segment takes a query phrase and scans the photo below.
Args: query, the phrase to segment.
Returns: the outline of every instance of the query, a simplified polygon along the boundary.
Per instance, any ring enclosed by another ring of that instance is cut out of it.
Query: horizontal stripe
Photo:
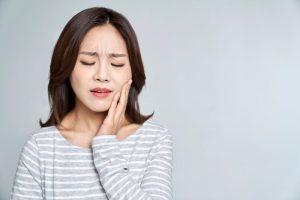
[[[145,200],[154,197],[158,199],[165,199],[170,200],[172,197],[172,157],[173,145],[172,136],[169,131],[161,125],[148,119],[138,130],[121,141],[117,140],[115,135],[98,135],[93,138],[91,148],[85,148],[74,145],[61,135],[60,131],[54,126],[45,127],[35,130],[24,144],[20,157],[11,194],[11,199],[42,199],[42,193],[45,199],[67,200],[70,199],[102,199],[123,200]]]

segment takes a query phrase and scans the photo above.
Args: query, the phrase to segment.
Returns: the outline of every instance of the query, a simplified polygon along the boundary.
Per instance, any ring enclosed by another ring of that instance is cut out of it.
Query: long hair
[[[142,115],[139,108],[138,97],[145,83],[146,78],[138,42],[136,35],[129,21],[121,14],[111,9],[100,7],[94,7],[83,10],[71,18],[64,28],[54,48],[51,61],[48,89],[48,96],[50,107],[49,119],[43,124],[40,118],[39,123],[42,128],[43,127],[60,124],[65,115],[71,111],[75,106],[75,95],[70,83],[69,77],[75,66],[81,42],[88,31],[93,27],[108,24],[110,24],[118,30],[125,42],[127,47],[132,74],[132,82],[128,97],[128,102],[126,106],[125,117],[132,123],[136,123],[141,124],[149,118],[153,116],[154,112],[147,116]]]

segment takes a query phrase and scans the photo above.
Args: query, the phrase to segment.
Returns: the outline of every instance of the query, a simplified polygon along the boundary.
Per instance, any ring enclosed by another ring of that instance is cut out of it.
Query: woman
[[[126,199],[172,199],[172,136],[169,130],[151,120],[152,114],[144,117],[139,111],[138,96],[145,83],[145,75],[137,39],[133,29],[127,19],[121,14],[106,8],[89,8],[78,13],[68,22],[61,34],[54,49],[50,67],[50,74],[48,91],[51,108],[49,119],[44,123],[40,122],[41,128],[32,133],[22,150],[10,199],[111,199],[115,200]]]

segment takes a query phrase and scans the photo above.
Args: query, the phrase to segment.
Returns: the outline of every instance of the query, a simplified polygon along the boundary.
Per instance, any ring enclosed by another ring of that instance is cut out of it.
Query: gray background
[[[124,14],[131,22],[137,33],[141,48],[147,76],[146,86],[140,97],[141,110],[145,114],[155,111],[155,119],[172,130],[174,137],[174,197],[178,200],[192,200],[196,199],[215,200],[293,200],[300,199],[300,97],[299,93],[300,35],[300,2],[291,0],[283,1],[232,1],[228,0],[220,1],[148,1],[24,1],[8,0],[0,2],[0,68],[1,108],[0,173],[0,199],[7,199],[10,192],[21,148],[31,131],[38,128],[38,118],[46,119],[49,111],[47,95],[48,74],[51,55],[55,43],[64,26],[72,16],[83,9],[93,6],[107,6]]]

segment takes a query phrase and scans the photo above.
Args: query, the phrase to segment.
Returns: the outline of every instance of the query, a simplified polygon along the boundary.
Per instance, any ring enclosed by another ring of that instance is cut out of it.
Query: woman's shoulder
[[[168,136],[172,136],[170,129],[165,125],[158,121],[152,118],[151,118],[147,120],[146,120],[143,125],[142,128],[146,133],[148,132],[150,134],[154,132],[156,133],[154,134],[161,137]]]
[[[56,129],[55,126],[49,126],[47,127],[42,127],[34,129],[30,132],[27,138],[25,145],[31,144],[32,146],[35,145],[35,146],[38,145],[39,142],[45,140],[52,138],[55,133]]]
[[[45,127],[33,129],[28,135],[23,145],[21,153],[21,158],[23,161],[24,162],[30,162],[34,159],[38,159],[40,156],[40,147],[42,144],[46,144],[50,142],[52,137],[55,132],[55,127],[53,126],[48,126],[50,127]]]
[[[53,124],[52,126],[43,127],[37,128],[32,131],[30,135],[31,136],[35,138],[42,138],[51,136],[56,132],[56,128]]]

